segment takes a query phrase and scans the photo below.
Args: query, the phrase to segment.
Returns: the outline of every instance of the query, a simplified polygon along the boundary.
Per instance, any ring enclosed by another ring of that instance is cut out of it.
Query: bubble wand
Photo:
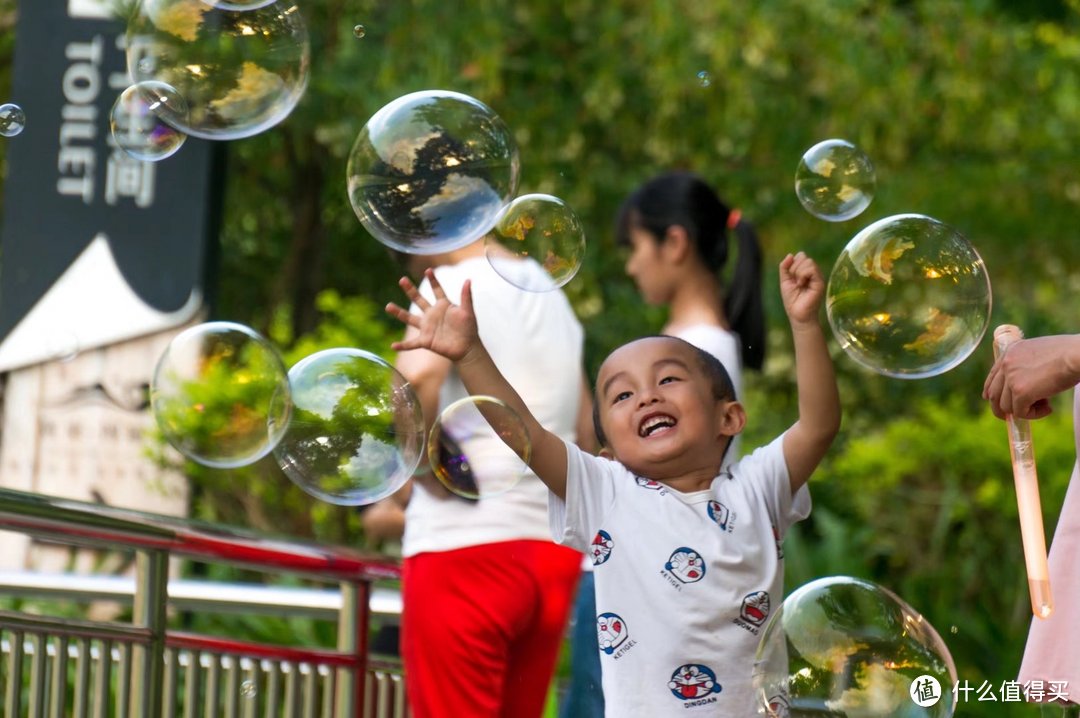
[[[1035,616],[1045,619],[1054,611],[1048,572],[1047,555],[1032,437],[1028,420],[1015,418],[1011,413],[1005,417],[1007,423],[1012,463],[1032,609]],[[994,355],[996,361],[1011,344],[1023,338],[1022,331],[1014,325],[999,325],[994,332]]]

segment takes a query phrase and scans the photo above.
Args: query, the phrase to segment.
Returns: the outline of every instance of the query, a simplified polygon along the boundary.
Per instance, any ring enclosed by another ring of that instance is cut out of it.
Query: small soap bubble
[[[152,81],[168,84],[187,102],[183,113],[166,106],[158,113],[163,121],[188,135],[214,140],[228,140],[251,136],[279,123],[292,111],[306,88],[310,71],[310,44],[307,28],[297,5],[290,0],[224,1],[205,0],[141,0],[127,26],[127,62],[129,72],[136,83]]]
[[[246,680],[241,683],[240,690],[241,696],[245,698],[253,698],[257,696],[258,691],[256,683],[251,680]]]
[[[248,327],[230,322],[209,322],[185,329],[172,340],[159,360],[151,384],[151,407],[158,425],[170,444],[191,460],[215,468],[233,468],[249,464],[268,454],[284,434],[291,408],[287,373],[279,353],[266,339]]]
[[[929,621],[889,590],[864,580],[840,576],[815,580],[796,589],[773,611],[763,629],[753,665],[752,682],[759,705],[769,717],[827,715],[842,718],[905,718],[912,716],[947,718],[955,709],[956,666],[946,645]],[[933,697],[915,691],[935,684],[939,687]]]
[[[574,211],[559,198],[544,194],[529,194],[516,199],[499,214],[493,232],[485,238],[485,253],[493,269],[508,282],[521,289],[536,292],[549,291],[565,285],[576,275],[582,263],[586,246],[584,228]]]
[[[887,217],[864,228],[849,242],[834,264],[826,290],[826,307],[829,323],[843,350],[858,363],[885,376],[914,379],[940,375],[964,361],[979,344],[989,324],[992,298],[990,283],[983,260],[963,235],[938,220],[915,213]]]
[[[816,144],[805,152],[800,161],[795,176],[795,188],[797,197],[805,209],[814,216],[827,221],[840,222],[853,218],[865,210],[870,204],[874,196],[876,185],[876,177],[873,164],[863,152],[850,142],[840,139],[831,139]]]
[[[463,247],[483,237],[492,227],[500,210],[508,203],[516,190],[519,170],[518,151],[509,127],[488,107],[470,96],[448,91],[423,91],[402,96],[378,110],[365,125],[355,140],[347,165],[347,192],[357,217],[371,235],[392,249],[406,253],[431,255]]]
[[[5,103],[0,106],[0,136],[7,137],[13,137],[18,135],[25,129],[26,119],[24,111],[19,105],[11,103]]]
[[[354,37],[358,39],[364,38],[366,34],[366,30],[364,26],[360,24],[356,24],[353,30]]]
[[[702,70],[697,73],[697,79],[698,83],[702,88],[706,88],[711,86],[712,82],[712,78],[710,73],[706,71]]]
[[[143,161],[159,161],[175,154],[187,139],[186,135],[163,121],[162,116],[186,117],[186,102],[173,88],[161,82],[147,81],[126,88],[117,98],[110,113],[110,130],[117,145],[129,155]]]
[[[404,377],[380,357],[359,349],[338,348],[321,351],[305,358],[292,367],[288,373],[294,407],[288,430],[273,452],[284,473],[299,487],[316,498],[338,505],[363,505],[372,503],[393,493],[409,479],[421,459],[423,444],[423,419],[419,399]]]
[[[519,414],[503,402],[491,396],[469,396],[448,405],[434,422],[428,439],[428,459],[436,477],[449,491],[463,498],[477,500],[500,495],[514,488],[527,473],[531,449],[524,423]]]

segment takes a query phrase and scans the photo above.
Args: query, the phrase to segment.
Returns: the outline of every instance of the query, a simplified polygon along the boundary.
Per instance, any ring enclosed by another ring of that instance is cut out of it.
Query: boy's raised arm
[[[410,280],[404,277],[398,282],[406,295],[421,312],[418,316],[391,302],[386,307],[387,312],[415,330],[407,338],[393,344],[392,348],[398,351],[429,349],[454,362],[464,385],[470,395],[486,395],[499,399],[519,414],[524,423],[532,449],[530,467],[552,492],[565,499],[567,461],[566,448],[561,439],[540,425],[518,394],[501,373],[480,340],[472,305],[471,282],[464,282],[460,306],[450,302],[432,270],[428,269],[425,274],[431,285],[436,301],[432,303],[426,300]]]
[[[784,436],[784,454],[788,468],[792,494],[802,487],[821,461],[839,430],[841,413],[838,391],[832,362],[819,316],[819,310],[825,290],[825,282],[815,262],[803,253],[784,257],[780,265],[780,286],[783,303],[791,324],[795,354],[799,418]]]

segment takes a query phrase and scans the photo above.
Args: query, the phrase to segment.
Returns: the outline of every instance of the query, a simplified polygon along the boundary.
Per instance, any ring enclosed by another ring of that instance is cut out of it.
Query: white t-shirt
[[[731,378],[737,399],[741,401],[746,401],[743,394],[741,350],[738,335],[715,325],[699,324],[686,327],[671,335],[682,339],[716,357],[724,366]],[[724,460],[724,466],[732,463],[741,456],[741,436],[735,436]]]
[[[566,501],[552,495],[550,503],[551,530],[559,541],[594,557],[597,619],[607,716],[691,716],[758,717],[758,710],[751,686],[751,671],[761,628],[783,597],[782,537],[790,525],[810,514],[810,495],[805,485],[792,499],[781,437],[733,465],[713,481],[711,489],[685,494],[658,482],[636,477],[619,463],[591,456],[567,442],[568,470]]]
[[[526,292],[509,283],[493,270],[485,257],[477,257],[434,270],[449,299],[459,303],[463,281],[472,279],[473,302],[481,339],[498,367],[542,425],[568,442],[575,440],[583,349],[583,330],[562,291]],[[417,482],[406,510],[406,525],[402,551],[405,557],[425,552],[448,550],[503,541],[526,539],[551,540],[547,515],[547,487],[529,471],[511,491],[472,503],[456,498],[436,498]],[[506,455],[502,442],[492,436],[493,447],[483,440],[457,437],[475,476],[482,481],[485,472],[505,470],[485,459],[485,455]],[[439,410],[468,395],[456,371],[452,369],[440,391]],[[547,273],[532,260],[500,265],[501,272],[519,271],[521,281],[543,282]],[[431,300],[430,283],[420,285],[420,292]]]

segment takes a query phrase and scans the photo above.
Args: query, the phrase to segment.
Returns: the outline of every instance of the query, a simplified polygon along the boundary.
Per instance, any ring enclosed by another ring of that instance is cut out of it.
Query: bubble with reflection
[[[814,216],[827,221],[838,222],[850,219],[861,213],[871,204],[876,188],[876,176],[874,167],[869,157],[853,144],[841,139],[830,139],[816,144],[804,153],[796,170],[795,181],[795,192],[802,206]]]
[[[423,419],[418,397],[403,376],[377,355],[359,349],[337,348],[322,351],[300,360],[288,373],[294,407],[288,431],[274,450],[275,456],[286,475],[303,490],[321,500],[340,505],[365,505],[388,496],[402,486],[419,464],[423,445]]]
[[[948,647],[928,621],[894,593],[869,581],[839,576],[817,579],[793,591],[773,613],[762,632],[753,667],[752,681],[760,710],[772,718],[827,715],[839,718],[947,718],[955,709],[956,668]]]
[[[7,137],[13,137],[18,135],[25,129],[26,121],[25,113],[19,105],[11,103],[0,104],[0,136]]]
[[[152,81],[168,84],[184,99],[187,109],[160,108],[157,114],[167,124],[187,134],[205,139],[228,140],[251,136],[279,123],[292,111],[306,88],[310,67],[308,30],[297,5],[290,0],[266,2],[207,2],[203,0],[142,0],[127,27],[127,61],[129,72],[136,83]]]
[[[518,150],[508,126],[488,106],[469,96],[450,91],[424,91],[406,95],[387,104],[371,117],[357,136],[347,162],[347,193],[357,217],[371,235],[392,249],[413,254],[433,254],[460,248],[484,236],[492,227],[499,212],[515,194],[519,171]]]
[[[245,698],[256,698],[258,691],[255,681],[251,680],[246,680],[241,683],[240,691],[241,696]]]
[[[354,36],[358,39],[364,38],[366,34],[366,30],[364,26],[360,24],[354,26],[353,32]]]
[[[545,194],[530,194],[516,198],[499,215],[493,230],[485,239],[485,252],[491,266],[503,279],[524,290],[538,292],[551,290],[564,285],[577,274],[582,262],[586,245],[584,229],[575,212],[561,199]],[[545,271],[539,272],[522,264],[531,259]]]
[[[702,88],[706,88],[711,86],[712,82],[712,78],[710,73],[706,71],[702,70],[697,73],[697,79],[698,83]]]
[[[433,424],[428,441],[428,459],[436,477],[451,492],[465,499],[484,499],[500,495],[514,488],[527,473],[531,447],[524,423],[519,414],[503,402],[491,396],[469,396],[448,405]]]
[[[938,375],[960,364],[974,351],[988,327],[992,300],[990,283],[983,260],[966,238],[950,226],[924,215],[906,214],[884,218],[864,228],[850,240],[836,261],[830,275],[826,295],[827,320],[844,351],[858,363],[885,376],[914,379]]]
[[[278,352],[265,338],[246,326],[229,322],[209,322],[185,329],[171,341],[158,362],[151,383],[151,407],[158,425],[169,443],[188,458],[211,467],[232,468],[249,464],[266,455],[283,436],[291,408],[287,373]]]
[[[176,154],[188,136],[161,120],[162,115],[169,114],[187,117],[186,103],[174,88],[160,82],[146,81],[126,88],[117,98],[110,113],[110,131],[117,146],[136,159],[147,161],[158,161]]]

